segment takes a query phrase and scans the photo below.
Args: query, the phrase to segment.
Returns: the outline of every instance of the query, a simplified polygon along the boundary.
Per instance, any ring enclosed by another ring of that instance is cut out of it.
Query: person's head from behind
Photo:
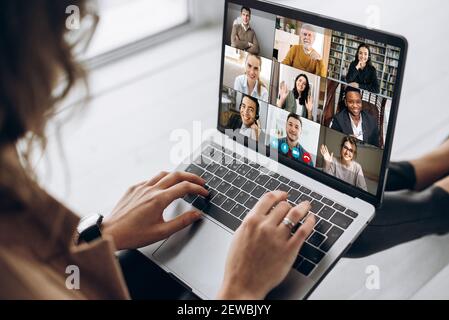
[[[68,43],[66,36],[69,31],[66,27],[66,21],[69,16],[66,12],[66,8],[71,5],[77,6],[80,10],[80,20],[86,15],[86,0],[46,0],[24,1],[6,0],[0,2],[0,151],[1,156],[5,147],[14,146],[20,139],[32,137],[41,147],[45,147],[45,129],[47,120],[54,115],[56,103],[62,100],[73,86],[80,78],[84,78],[84,71],[76,61],[73,53],[74,47]],[[55,96],[55,86],[63,84],[58,90]],[[0,158],[0,166],[4,165]],[[24,162],[28,169],[28,163]]]
[[[245,25],[249,25],[251,18],[251,9],[248,7],[243,6],[241,9],[241,13],[242,23]]]
[[[240,117],[241,115],[242,122],[246,127],[250,127],[255,124],[258,119],[259,109],[259,104],[258,100],[250,96],[246,95],[244,95],[240,106]]]
[[[310,84],[308,78],[305,74],[301,74],[296,77],[295,81],[295,85],[293,91],[293,92],[295,99],[300,99],[300,103],[301,105],[305,105],[305,103],[309,95],[310,89]]]
[[[248,53],[245,64],[245,73],[247,77],[249,80],[254,82],[259,80],[261,70],[262,66],[262,61],[260,57],[255,55],[251,54]]]
[[[360,62],[365,65],[371,65],[371,55],[370,50],[368,45],[362,43],[362,44],[359,45],[357,52],[355,63],[357,64]]]
[[[302,130],[302,122],[298,114],[290,113],[287,119],[286,127],[287,137],[288,141],[292,144],[297,144],[299,141]]]
[[[345,137],[344,137],[341,143],[341,148],[340,152],[341,158],[345,163],[349,163],[356,159],[357,157],[357,145],[355,137],[347,136]]]
[[[300,32],[300,40],[302,44],[303,44],[305,49],[310,50],[312,47],[314,43],[316,38],[316,34],[315,27],[309,24],[304,24],[301,29]]]
[[[345,91],[345,104],[347,108],[349,113],[354,117],[359,117],[362,111],[362,96],[361,91],[357,88],[352,87],[348,85]]]

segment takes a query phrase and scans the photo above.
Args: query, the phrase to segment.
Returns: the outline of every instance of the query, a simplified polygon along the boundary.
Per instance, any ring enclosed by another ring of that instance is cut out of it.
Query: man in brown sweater
[[[258,42],[255,31],[250,27],[251,13],[250,8],[242,7],[241,12],[241,17],[242,23],[234,25],[232,30],[231,39],[231,46],[238,49],[244,50],[255,55],[258,55],[260,50]]]

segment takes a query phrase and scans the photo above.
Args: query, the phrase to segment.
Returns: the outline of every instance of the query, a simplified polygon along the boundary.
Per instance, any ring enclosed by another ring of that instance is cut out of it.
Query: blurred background
[[[217,120],[224,0],[99,0],[98,7],[101,19],[89,50],[79,56],[89,70],[89,101],[83,100],[83,90],[75,90],[60,108],[60,112],[49,128],[49,143],[47,153],[35,159],[40,181],[53,195],[81,216],[98,212],[108,214],[128,186],[149,178],[162,170],[173,170],[177,164],[169,161],[172,147],[180,142],[173,130],[177,129],[189,135],[188,142],[192,148],[201,140],[201,132],[215,127]],[[317,0],[313,1],[292,0],[275,2],[335,18],[373,27],[405,36],[409,42],[409,51],[392,156],[392,160],[402,160],[423,154],[436,146],[449,135],[449,113],[446,93],[449,83],[449,63],[447,58],[449,30],[446,25],[449,17],[449,3],[441,0],[430,0],[419,3],[419,10],[407,0],[388,1],[384,0]],[[342,259],[313,295],[311,299],[349,299],[448,298],[449,268],[448,236],[421,239],[364,259],[352,260]],[[371,264],[379,267],[381,279],[379,291],[366,289],[367,269]]]

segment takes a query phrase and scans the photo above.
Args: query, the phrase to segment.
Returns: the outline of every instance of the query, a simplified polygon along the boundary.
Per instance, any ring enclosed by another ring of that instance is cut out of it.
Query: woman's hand
[[[277,103],[277,106],[280,108],[282,108],[288,96],[289,92],[288,88],[285,82],[286,81],[282,81],[280,85],[279,95],[279,99]]]
[[[195,175],[189,173],[183,172],[170,173],[162,172],[153,179],[131,187],[118,204],[110,216],[105,217],[102,233],[105,235],[111,235],[114,240],[117,250],[132,249],[143,247],[164,239],[193,223],[201,217],[200,212],[190,211],[185,213],[170,221],[166,222],[163,217],[164,210],[175,200],[183,197],[188,194],[199,194],[206,197],[209,193],[204,187],[205,181],[201,178]]]
[[[323,157],[326,163],[331,163],[333,162],[333,158],[334,154],[330,154],[328,149],[327,146],[323,145],[322,145],[320,150]]]
[[[222,288],[218,295],[218,299],[262,299],[275,287],[281,283],[291,269],[302,245],[313,230],[315,219],[313,215],[309,216],[301,227],[292,236],[290,227],[282,223],[286,217],[295,224],[302,220],[308,213],[310,209],[310,203],[303,203],[294,208],[287,203],[287,193],[276,191],[265,194],[249,214],[235,234],[228,256]]]
[[[310,120],[314,119],[313,118],[313,98],[310,96],[309,95],[306,101],[305,105],[307,112],[307,118]]]
[[[357,70],[361,70],[365,68],[366,67],[366,63],[364,63],[360,61],[359,61],[356,67]]]
[[[349,82],[349,86],[356,88],[359,88],[360,86],[358,83],[354,82],[350,83]]]

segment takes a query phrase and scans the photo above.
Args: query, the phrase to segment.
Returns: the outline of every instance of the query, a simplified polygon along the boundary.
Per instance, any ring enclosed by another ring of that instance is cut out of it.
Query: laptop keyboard
[[[276,190],[281,190],[288,193],[288,202],[294,206],[304,201],[309,201],[311,205],[311,212],[316,216],[316,224],[312,233],[306,241],[300,251],[293,267],[305,276],[309,276],[316,266],[358,216],[358,214],[314,191],[255,163],[212,142],[203,149],[201,156],[188,167],[186,171],[200,176],[206,180],[206,187],[210,195],[206,198],[194,195],[188,195],[183,199],[235,232],[246,216],[264,194]]]

